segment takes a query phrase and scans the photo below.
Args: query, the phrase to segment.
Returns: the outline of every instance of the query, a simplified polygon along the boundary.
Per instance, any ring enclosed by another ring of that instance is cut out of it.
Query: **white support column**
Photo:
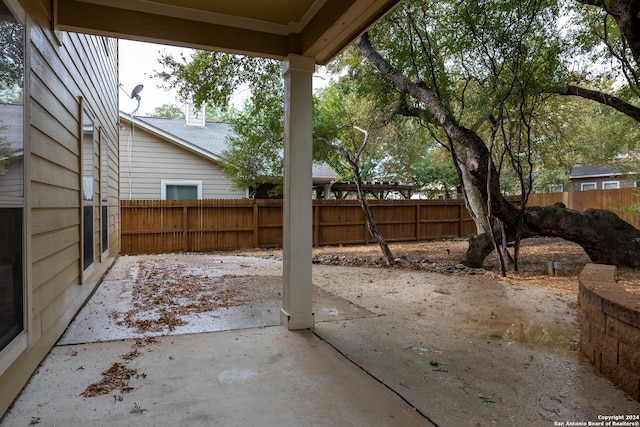
[[[283,244],[284,259],[283,268],[283,307],[281,311],[281,324],[290,330],[312,328],[314,324],[314,315],[312,311],[312,105],[312,77],[315,67],[314,59],[291,54],[283,61],[282,68],[285,86],[284,161]]]

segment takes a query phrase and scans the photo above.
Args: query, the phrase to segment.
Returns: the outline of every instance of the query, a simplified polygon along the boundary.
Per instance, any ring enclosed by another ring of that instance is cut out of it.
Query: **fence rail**
[[[282,202],[278,200],[210,200],[188,201],[125,200],[121,202],[121,254],[133,254],[229,250],[252,247],[282,247]],[[467,236],[475,233],[476,228],[464,205],[463,200],[400,200],[396,201],[370,201],[381,234],[390,242],[415,241],[438,238]],[[313,242],[315,246],[346,244],[365,244],[374,242],[367,229],[359,203],[354,200],[315,200],[313,204]],[[621,209],[640,203],[636,189],[613,190],[566,193],[538,194],[531,195],[528,205],[550,205],[561,201],[569,208],[584,210],[591,208],[609,209],[640,229],[640,219]]]

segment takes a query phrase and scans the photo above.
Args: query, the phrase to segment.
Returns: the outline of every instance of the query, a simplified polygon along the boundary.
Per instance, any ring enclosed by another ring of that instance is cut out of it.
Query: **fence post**
[[[183,248],[182,250],[186,252],[188,251],[188,217],[187,219],[188,211],[188,206],[184,204],[183,209],[183,245],[182,243]]]
[[[367,221],[364,215],[364,213],[361,208],[360,211],[361,212],[362,212],[364,224],[364,243],[367,244],[369,243],[369,230],[367,225]],[[371,207],[372,212],[373,211],[373,207]]]
[[[319,239],[319,206],[316,202],[313,207],[313,234],[312,245],[316,246],[320,246]]]
[[[458,225],[458,237],[462,237],[463,233],[463,206],[464,205],[460,204],[458,206],[458,220],[459,218]]]
[[[254,199],[253,204],[253,244],[255,248],[259,248],[260,244],[259,237],[259,208],[257,202],[258,201]]]
[[[415,227],[416,233],[416,241],[420,241],[420,203],[418,200],[416,203],[416,223]]]

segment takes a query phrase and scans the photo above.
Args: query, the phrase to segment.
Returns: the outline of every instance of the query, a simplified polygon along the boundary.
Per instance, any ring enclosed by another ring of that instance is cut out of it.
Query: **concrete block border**
[[[615,266],[594,264],[587,264],[579,275],[578,312],[581,351],[600,373],[636,400],[640,401],[640,295],[631,294],[617,284],[617,270]]]

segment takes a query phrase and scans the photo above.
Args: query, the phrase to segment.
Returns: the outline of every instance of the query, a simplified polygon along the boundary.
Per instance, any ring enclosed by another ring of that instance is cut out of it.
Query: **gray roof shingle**
[[[617,176],[624,175],[625,173],[613,167],[607,166],[576,166],[571,170],[570,177],[572,179],[589,178],[602,177],[613,176]]]

